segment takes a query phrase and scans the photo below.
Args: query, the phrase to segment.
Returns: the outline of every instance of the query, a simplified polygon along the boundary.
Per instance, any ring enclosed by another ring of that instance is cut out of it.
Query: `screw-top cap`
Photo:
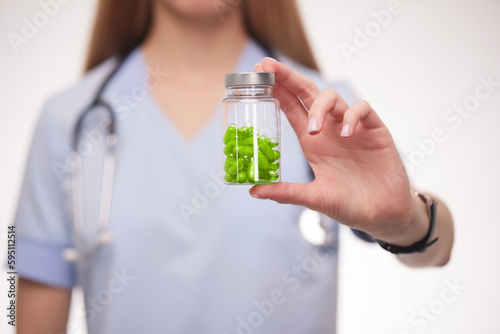
[[[225,75],[225,87],[240,86],[247,86],[266,85],[275,86],[275,74],[270,72],[245,72],[241,73],[230,73]]]

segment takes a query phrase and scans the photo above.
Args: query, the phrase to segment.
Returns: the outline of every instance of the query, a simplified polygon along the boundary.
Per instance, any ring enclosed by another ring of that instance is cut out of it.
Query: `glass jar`
[[[226,184],[272,184],[281,182],[280,118],[280,110],[279,101],[272,95],[275,84],[275,78],[274,73],[258,72],[249,72],[247,73],[231,73],[225,75],[225,84],[227,91],[227,97],[221,102],[222,110],[222,133],[225,180]]]

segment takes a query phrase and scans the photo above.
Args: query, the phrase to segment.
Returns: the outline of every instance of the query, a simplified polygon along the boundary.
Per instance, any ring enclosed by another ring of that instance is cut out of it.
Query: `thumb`
[[[260,185],[252,187],[249,192],[252,197],[260,199],[269,199],[284,204],[291,204],[305,206],[310,208],[317,207],[319,203],[318,200],[318,193],[312,189],[311,183],[306,184],[281,182],[273,185]]]

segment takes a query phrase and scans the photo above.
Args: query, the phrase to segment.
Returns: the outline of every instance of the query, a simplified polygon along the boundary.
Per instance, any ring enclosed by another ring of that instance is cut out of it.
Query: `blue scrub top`
[[[117,116],[117,132],[119,139],[116,154],[116,169],[109,227],[114,241],[99,250],[95,256],[76,265],[67,264],[61,257],[61,251],[74,243],[72,217],[71,167],[75,162],[71,154],[71,142],[76,121],[84,108],[89,104],[102,81],[117,63],[115,59],[109,60],[92,71],[76,86],[48,101],[37,125],[28,161],[15,222],[18,235],[18,271],[21,277],[67,289],[79,284],[84,290],[89,333],[335,333],[336,319],[337,277],[337,246],[325,251],[308,243],[299,232],[298,221],[302,207],[254,199],[248,195],[249,186],[228,186],[223,184],[220,110],[216,112],[195,138],[188,140],[183,137],[156,103],[151,94],[156,79],[161,81],[162,69],[148,68],[141,50],[136,48],[103,93],[103,100],[111,104]],[[100,128],[106,121],[106,112],[96,107],[84,121],[81,151],[83,157],[85,230],[82,239],[90,245],[96,236],[105,146]],[[282,120],[282,174],[285,182],[310,182],[308,168],[293,130],[283,115]],[[332,86],[351,104],[356,97],[345,83],[325,84],[317,73],[279,55],[279,60],[314,80],[321,89]],[[253,71],[253,66],[267,54],[254,40],[249,39],[233,72]]]

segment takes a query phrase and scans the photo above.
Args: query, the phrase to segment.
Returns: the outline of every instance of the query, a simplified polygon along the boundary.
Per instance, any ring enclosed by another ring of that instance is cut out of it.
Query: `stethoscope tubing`
[[[116,148],[118,141],[118,137],[116,133],[116,117],[110,104],[102,99],[102,95],[110,82],[122,67],[130,53],[128,53],[124,56],[118,58],[118,63],[108,75],[99,87],[92,102],[83,111],[80,115],[75,125],[73,132],[73,140],[72,145],[73,155],[80,161],[72,168],[71,175],[72,203],[73,211],[73,238],[74,246],[64,249],[62,253],[63,258],[68,262],[72,263],[80,261],[93,255],[102,246],[108,244],[112,241],[112,237],[108,229],[109,225],[113,194],[114,177],[116,165]],[[106,154],[104,159],[103,176],[103,182],[101,188],[101,194],[96,239],[90,246],[86,246],[84,238],[85,226],[83,179],[82,157],[79,153],[78,146],[85,118],[91,111],[100,106],[108,112],[109,120],[105,141],[106,145]]]

